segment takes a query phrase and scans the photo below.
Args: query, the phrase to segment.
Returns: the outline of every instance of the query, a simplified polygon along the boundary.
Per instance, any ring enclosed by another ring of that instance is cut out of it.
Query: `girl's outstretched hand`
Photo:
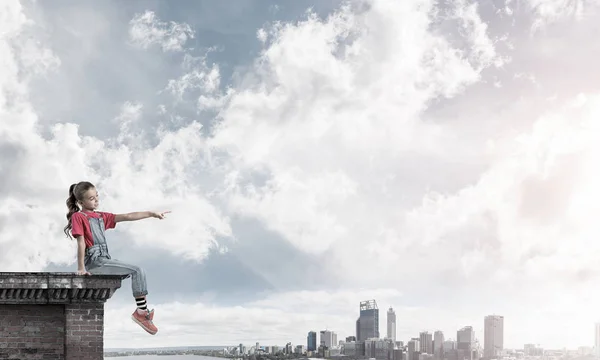
[[[166,211],[162,212],[153,212],[152,211],[151,216],[159,219],[163,219],[165,218],[165,214],[172,212],[170,211]]]
[[[84,270],[78,270],[77,273],[79,275],[91,275],[88,271]]]

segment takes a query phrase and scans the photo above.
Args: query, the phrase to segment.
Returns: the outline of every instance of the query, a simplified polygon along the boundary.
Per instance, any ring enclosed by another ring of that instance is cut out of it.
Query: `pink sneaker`
[[[145,331],[154,336],[158,331],[157,327],[153,323],[153,319],[154,311],[150,312],[151,311],[147,311],[141,315],[136,309],[131,316],[132,320],[142,327]]]

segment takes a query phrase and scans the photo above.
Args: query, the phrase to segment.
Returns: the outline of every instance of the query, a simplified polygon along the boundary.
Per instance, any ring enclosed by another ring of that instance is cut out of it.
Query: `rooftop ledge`
[[[127,276],[119,275],[78,275],[74,273],[44,272],[0,272],[0,304],[62,304],[85,303],[105,303],[121,285],[122,280]]]

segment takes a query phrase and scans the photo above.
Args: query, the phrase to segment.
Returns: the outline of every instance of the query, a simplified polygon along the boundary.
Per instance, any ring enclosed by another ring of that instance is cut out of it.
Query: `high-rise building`
[[[379,338],[379,310],[377,304],[375,300],[369,300],[360,302],[360,315],[357,321],[356,325],[357,337],[356,335],[358,341],[363,341],[370,338]]]
[[[334,332],[327,330],[322,330],[324,331],[320,331],[320,345],[324,346],[329,349],[333,346],[337,345],[337,334]]]
[[[307,351],[316,351],[317,347],[317,335],[315,331],[311,331],[308,333],[307,340]]]
[[[390,307],[387,313],[387,338],[396,341],[396,315],[392,307]]]
[[[444,357],[444,336],[443,332],[439,330],[434,332],[434,349],[433,351],[434,359],[438,360],[442,360]]]
[[[600,322],[599,322],[595,324],[595,354],[596,358],[600,358]]]
[[[420,347],[420,343],[419,345],[420,339],[418,338],[413,338],[407,342],[407,350],[408,356],[407,360],[417,360],[418,358]]]
[[[433,354],[433,345],[432,340],[433,342],[432,336],[433,335],[426,331],[425,332],[421,332],[419,336],[420,342],[420,353],[423,354]]]
[[[450,350],[456,350],[456,342],[452,340],[445,340],[443,344],[443,351],[446,352]]]
[[[542,348],[535,344],[525,344],[524,347],[524,352],[525,356],[543,356],[543,350]]]
[[[484,318],[484,359],[490,359],[497,358],[500,353],[503,349],[503,333],[504,317],[496,315],[489,315]]]
[[[466,326],[457,331],[457,350],[463,350],[458,353],[464,354],[459,360],[467,359],[472,360],[473,356],[472,357],[472,352],[474,348],[475,338],[474,332],[472,326]]]

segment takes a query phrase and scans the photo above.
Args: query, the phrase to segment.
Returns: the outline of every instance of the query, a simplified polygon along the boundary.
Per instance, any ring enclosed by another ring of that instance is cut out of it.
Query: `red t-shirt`
[[[101,212],[87,212],[86,210],[85,215],[80,212],[74,213],[71,218],[72,222],[72,226],[71,233],[73,237],[83,235],[85,240],[86,248],[91,247],[94,243],[89,221],[86,216],[86,215],[92,218],[97,218],[102,217],[105,225],[105,230],[112,229],[116,227],[115,216],[113,213]]]

